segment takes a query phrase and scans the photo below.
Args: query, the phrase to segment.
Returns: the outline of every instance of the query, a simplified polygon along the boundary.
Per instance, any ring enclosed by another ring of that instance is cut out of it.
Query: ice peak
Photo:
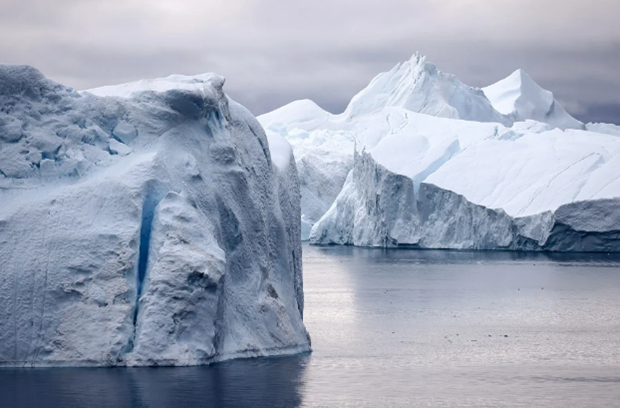
[[[504,83],[508,84],[512,83],[514,87],[519,87],[522,91],[522,93],[530,92],[531,94],[536,93],[547,96],[553,97],[552,92],[546,90],[533,80],[531,76],[527,72],[522,69],[518,69],[509,76],[503,80],[502,80],[497,83]]]
[[[484,93],[491,102],[496,110],[505,115],[511,116],[515,121],[534,120],[546,123],[559,128],[583,128],[583,124],[570,116],[554,98],[553,93],[541,87],[522,69],[518,69],[509,76],[483,89]]]
[[[417,52],[412,55],[412,56],[408,61],[411,65],[416,66],[424,66],[427,62],[426,63],[427,58],[426,56],[421,54]]]
[[[453,75],[444,73],[433,64],[427,61],[426,57],[416,53],[409,60],[398,64],[391,70],[375,77],[368,86],[354,97],[345,112],[346,116],[351,117],[373,113],[388,107],[400,107],[411,111],[440,117],[487,122],[494,122],[507,123],[507,119],[497,112],[479,89],[473,88],[462,83]]]
[[[519,78],[521,81],[528,80],[533,82],[532,78],[522,69],[520,68],[516,70],[508,77],[511,78]]]

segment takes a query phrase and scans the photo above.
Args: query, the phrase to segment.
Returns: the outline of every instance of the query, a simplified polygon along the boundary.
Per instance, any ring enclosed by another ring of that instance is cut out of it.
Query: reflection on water
[[[620,388],[620,256],[603,254],[535,254],[529,253],[386,250],[333,247],[304,247],[305,321],[314,342],[312,355],[227,362],[209,367],[142,369],[72,369],[0,370],[0,407],[200,407],[408,407],[412,406],[433,407],[586,407],[619,406]]]
[[[129,407],[293,407],[301,405],[300,383],[308,355],[289,358],[254,359],[216,364],[210,367],[107,369],[6,369],[0,370],[0,407],[36,407],[59,408],[108,407],[112,408]]]

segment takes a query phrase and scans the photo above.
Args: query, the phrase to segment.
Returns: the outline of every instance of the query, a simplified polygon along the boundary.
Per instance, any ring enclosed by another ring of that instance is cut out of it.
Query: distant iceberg
[[[326,196],[321,206],[330,208],[319,218],[302,199],[302,214],[312,214],[313,225],[308,237],[312,243],[392,247],[571,251],[620,251],[620,209],[620,142],[613,126],[583,124],[569,115],[548,91],[541,88],[524,72],[519,70],[506,79],[482,90],[464,85],[453,76],[441,71],[416,54],[412,59],[375,78],[366,89],[355,96],[342,115],[321,114],[315,107],[307,116],[301,108],[311,104],[297,105],[295,117],[283,115],[284,108],[258,118],[269,132],[275,132],[290,140],[298,165],[301,157],[312,157],[313,166],[300,166],[300,179],[321,180],[325,175],[317,175],[317,169],[342,168],[332,180],[343,187],[331,204]],[[323,181],[313,186],[313,196],[321,195]],[[346,178],[339,175],[346,169],[350,170]]]

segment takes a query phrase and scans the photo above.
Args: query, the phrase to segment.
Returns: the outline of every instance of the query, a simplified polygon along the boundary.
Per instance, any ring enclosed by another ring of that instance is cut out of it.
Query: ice
[[[600,123],[590,123],[586,125],[586,130],[593,132],[600,133],[617,136],[620,136],[620,126],[612,124]]]
[[[223,94],[224,79],[218,76],[172,77],[80,93],[51,81],[31,67],[0,65],[0,300],[0,366],[26,366],[195,365],[233,358],[305,352],[311,347],[303,321],[303,288],[301,262],[299,183],[291,152],[285,141],[267,137],[253,115]]]
[[[347,131],[337,131],[333,132],[320,128],[321,125],[328,125],[334,117],[310,101],[305,100],[295,102],[258,118],[270,138],[286,139],[293,149],[301,187],[301,219],[302,227],[301,238],[307,241],[312,227],[329,208],[341,190],[347,175],[353,166],[354,134]]]
[[[419,113],[438,117],[496,123],[512,124],[512,118],[496,111],[481,90],[465,85],[452,75],[443,73],[421,56],[416,54],[410,60],[398,65],[390,71],[379,75],[363,90],[354,97],[344,113],[337,115],[330,114],[310,100],[302,100],[294,102],[258,118],[267,131],[279,134],[287,139],[293,148],[301,183],[302,204],[302,239],[308,239],[311,228],[328,210],[341,190],[347,176],[353,165],[353,152],[356,141],[368,147],[374,146],[385,133],[399,133],[402,126],[406,126],[408,113]],[[397,155],[410,156],[410,151],[395,149],[385,151],[388,156]]]
[[[368,87],[355,96],[343,114],[331,116],[309,101],[294,103],[259,118],[265,127],[287,138],[292,145],[304,187],[310,184],[313,200],[302,201],[302,229],[310,229],[310,243],[437,248],[577,251],[620,251],[619,229],[614,225],[620,202],[620,142],[612,126],[588,125],[591,131],[584,131],[584,125],[567,114],[549,92],[541,88],[523,71],[517,71],[507,79],[482,90],[464,85],[453,76],[441,71],[416,54],[412,59],[375,78]],[[328,178],[344,184],[334,201]],[[328,212],[319,215],[330,201]],[[318,196],[325,198],[316,206]],[[345,178],[343,172],[352,169]]]
[[[118,140],[112,139],[111,139],[109,143],[109,149],[110,153],[115,154],[121,154],[119,155],[125,156],[131,153],[132,149],[126,145],[117,141]]]
[[[512,123],[511,119],[496,111],[484,94],[482,90],[468,86],[459,81],[455,76],[441,72],[434,64],[427,62],[425,57],[416,54],[410,60],[396,66],[389,72],[381,74],[374,78],[368,86],[353,98],[346,110],[344,115],[349,118],[353,118],[391,107],[399,107],[414,112],[440,117],[487,122],[496,122],[508,125]]]
[[[112,131],[112,135],[118,139],[121,142],[126,145],[130,144],[134,139],[138,136],[137,131],[131,124],[126,121],[120,121],[116,127]]]
[[[542,88],[524,71],[519,69],[508,77],[490,86],[482,89],[497,111],[510,117],[515,121],[533,120],[546,123],[554,127],[565,129],[571,128],[584,129],[584,124],[569,115],[555,98],[552,93]]]

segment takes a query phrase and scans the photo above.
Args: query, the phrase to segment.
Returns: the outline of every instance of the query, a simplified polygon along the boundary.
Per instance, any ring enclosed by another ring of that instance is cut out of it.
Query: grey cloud
[[[594,104],[586,107],[586,111],[576,115],[577,118],[583,121],[589,122],[600,123],[598,122],[607,123],[613,123],[620,124],[620,102],[615,104]]]
[[[32,64],[52,78],[80,89],[175,73],[190,74],[214,71],[227,77],[226,91],[256,114],[260,114],[296,99],[311,98],[330,111],[341,112],[353,95],[360,90],[377,74],[408,58],[416,51],[426,54],[442,71],[454,73],[464,82],[476,86],[484,86],[504,77],[517,68],[523,68],[544,87],[551,89],[570,111],[594,118],[600,110],[591,107],[620,105],[620,30],[617,25],[620,3],[616,0],[550,0],[543,2],[532,0],[314,0],[237,0],[233,2],[210,0],[35,0],[4,0],[0,5],[0,62]]]

